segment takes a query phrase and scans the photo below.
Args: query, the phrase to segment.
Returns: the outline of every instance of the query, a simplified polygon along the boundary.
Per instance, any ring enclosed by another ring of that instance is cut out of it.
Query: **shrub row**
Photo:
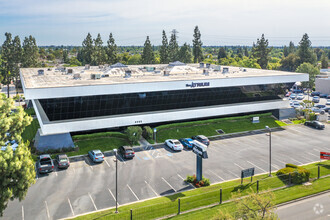
[[[306,169],[293,164],[286,164],[286,167],[281,169],[277,171],[276,175],[281,179],[283,180],[285,179],[286,181],[289,177],[290,174],[292,183],[296,184],[300,184],[309,181],[310,173],[310,171]]]
[[[127,135],[119,132],[99,132],[101,133],[86,134],[80,135],[76,135],[72,137],[74,141],[85,140],[89,139],[93,139],[101,137],[115,137],[125,139],[127,139]]]

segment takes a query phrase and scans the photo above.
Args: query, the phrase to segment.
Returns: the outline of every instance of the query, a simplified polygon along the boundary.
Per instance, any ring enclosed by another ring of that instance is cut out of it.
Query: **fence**
[[[232,185],[228,182],[221,185],[227,185],[227,187],[217,186],[202,189],[206,192],[186,197],[183,196],[183,194],[167,196],[168,201],[130,209],[130,206],[119,207],[119,213],[115,214],[113,210],[106,214],[87,218],[90,219],[134,219],[134,220],[141,219],[155,219],[178,214],[203,207],[212,206],[228,202],[231,198],[233,193],[240,191],[242,195],[247,195],[250,191],[259,192],[271,189],[271,190],[287,187],[293,185],[292,174],[287,175],[269,177],[266,175],[255,176],[253,181],[251,183],[249,178],[244,179],[243,184],[240,184],[240,180],[238,180]],[[315,179],[324,176],[330,175],[330,164],[323,164],[310,168],[306,168],[311,172],[310,178]],[[137,202],[135,206],[139,206]],[[206,191],[210,188],[210,191]]]

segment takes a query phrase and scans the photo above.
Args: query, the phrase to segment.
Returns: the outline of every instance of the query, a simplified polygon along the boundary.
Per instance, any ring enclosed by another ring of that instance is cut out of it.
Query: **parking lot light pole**
[[[269,132],[269,177],[273,176],[271,174],[271,130],[269,126],[266,126],[266,128]]]
[[[114,158],[116,165],[116,191],[115,195],[116,199],[116,209],[115,213],[118,213],[118,202],[117,198],[118,192],[117,187],[118,183],[117,185],[118,175],[118,171],[117,173],[118,168],[118,164],[117,153],[117,149],[112,150],[115,152],[115,160]]]

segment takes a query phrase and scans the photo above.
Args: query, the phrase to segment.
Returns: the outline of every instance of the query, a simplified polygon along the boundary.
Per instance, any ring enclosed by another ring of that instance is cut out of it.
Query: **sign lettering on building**
[[[206,87],[210,86],[210,82],[203,82],[197,83],[191,82],[191,84],[186,84],[186,87],[189,87],[193,88],[198,87]]]

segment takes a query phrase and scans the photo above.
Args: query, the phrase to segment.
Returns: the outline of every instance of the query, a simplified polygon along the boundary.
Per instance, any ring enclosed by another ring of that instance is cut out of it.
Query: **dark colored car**
[[[320,98],[327,98],[328,94],[320,94],[320,96],[319,94]]]
[[[55,160],[57,164],[58,168],[65,168],[65,169],[69,167],[70,165],[69,159],[66,154],[61,154],[63,155],[57,155],[55,159]]]
[[[329,96],[328,94],[327,99],[330,99],[330,95]]]
[[[320,96],[320,92],[315,92],[315,91],[311,93],[311,96]]]
[[[326,126],[318,121],[306,121],[304,124],[304,125],[316,128],[317,129],[324,129],[325,127]]]
[[[196,135],[198,136],[193,136],[192,139],[195,140],[196,140],[208,146],[210,143],[209,139],[203,135]]]
[[[179,140],[183,146],[189,149],[192,149],[193,145],[193,140],[190,138],[181,138],[183,139],[179,139]]]
[[[53,172],[54,168],[54,164],[52,159],[50,155],[48,154],[43,154],[45,155],[40,155],[38,158],[37,164],[37,168],[40,174],[41,173],[46,173]]]
[[[118,150],[122,157],[126,159],[130,159],[134,158],[135,154],[135,153],[132,147],[126,146],[121,146]]]
[[[321,110],[324,110],[326,112],[330,113],[330,107],[326,107]]]

